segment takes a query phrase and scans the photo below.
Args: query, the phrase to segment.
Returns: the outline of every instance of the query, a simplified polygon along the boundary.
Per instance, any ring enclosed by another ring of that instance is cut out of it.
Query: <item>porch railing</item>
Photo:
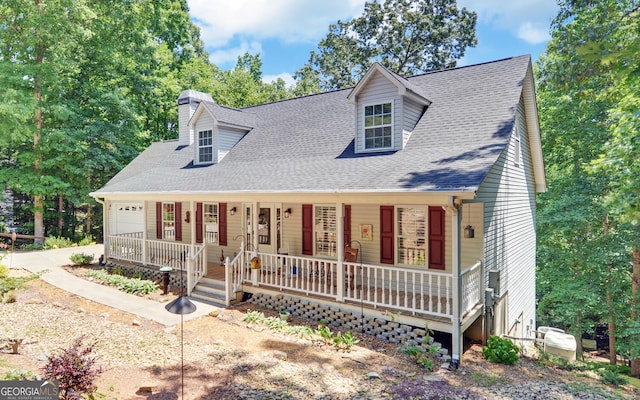
[[[239,255],[230,263],[233,285],[239,285],[245,282],[305,294],[333,298],[337,301],[346,301],[364,304],[374,308],[389,308],[414,314],[421,313],[450,319],[453,315],[453,275],[441,272],[412,270],[404,268],[346,262],[342,263],[343,271],[339,274],[337,261],[289,255],[265,253],[257,253],[261,260],[261,268],[253,272],[249,261],[254,252],[245,252],[245,262],[240,262]],[[462,308],[466,311],[480,302],[481,265],[475,265],[466,270],[462,282],[462,288],[464,303]],[[340,285],[339,279],[344,279]]]
[[[206,246],[175,242],[154,240],[145,240],[136,233],[130,233],[121,235],[108,235],[105,242],[105,246],[107,250],[107,256],[111,259],[160,267],[169,266],[176,271],[185,271],[187,275],[187,293],[189,294],[198,282],[207,273]]]
[[[483,290],[482,285],[483,283],[482,278],[483,274],[482,269],[482,262],[478,260],[478,262],[461,273],[461,279],[462,285],[461,290],[462,298],[462,302],[460,310],[461,314],[462,318],[477,305],[483,301]]]

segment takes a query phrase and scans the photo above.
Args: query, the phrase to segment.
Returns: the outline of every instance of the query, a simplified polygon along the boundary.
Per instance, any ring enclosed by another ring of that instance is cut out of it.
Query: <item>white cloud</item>
[[[555,0],[514,0],[506,1],[484,0],[458,0],[459,7],[464,7],[478,13],[478,23],[487,24],[498,30],[506,30],[514,36],[531,44],[538,44],[550,39],[549,27],[552,20],[556,15],[559,8]]]
[[[517,34],[518,38],[522,39],[531,44],[537,44],[542,43],[550,39],[549,29],[548,25],[540,23],[534,23],[527,21],[520,26]]]
[[[285,82],[286,86],[289,87],[293,86],[295,84],[295,80],[291,74],[289,73],[284,72],[277,75],[267,75],[263,76],[262,80],[263,82],[268,84],[273,82],[277,80],[278,78],[282,78]]]
[[[188,0],[191,16],[201,29],[201,37],[208,47],[214,48],[223,47],[229,44],[232,39],[244,41],[251,41],[267,39],[278,39],[286,43],[314,43],[326,34],[329,24],[334,23],[339,19],[349,19],[362,13],[364,0],[325,0],[321,1],[310,0]]]
[[[244,41],[239,43],[239,45],[233,47],[214,49],[210,51],[209,60],[214,64],[218,65],[228,63],[235,65],[239,56],[246,54],[244,53],[256,54],[262,52],[262,47],[260,42],[256,41],[250,42]]]

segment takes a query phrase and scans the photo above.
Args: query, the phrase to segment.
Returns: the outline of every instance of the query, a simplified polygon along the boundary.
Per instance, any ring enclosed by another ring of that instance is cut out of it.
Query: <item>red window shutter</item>
[[[219,231],[219,246],[227,246],[227,203],[219,203],[218,211]]]
[[[203,204],[199,201],[196,205],[195,230],[196,228],[196,243],[203,243]]]
[[[182,241],[182,203],[180,202],[176,202],[175,205],[174,211],[175,211],[174,215],[175,221],[174,220],[175,226],[175,240],[178,241]]]
[[[304,255],[313,255],[313,206],[310,204],[302,204],[302,253]]]
[[[162,202],[156,202],[156,237],[157,239],[161,239],[163,238],[162,231],[163,231],[162,226],[163,228],[162,219],[162,211],[163,213],[162,206]]]
[[[386,264],[394,264],[394,206],[380,206],[380,262]]]
[[[428,250],[429,254],[429,268],[443,270],[445,269],[445,212],[442,207],[430,206],[428,218],[429,234],[428,242],[429,244]]]
[[[351,205],[345,205],[344,208],[344,233],[343,231],[344,241],[345,245],[349,245],[352,239],[351,238]]]

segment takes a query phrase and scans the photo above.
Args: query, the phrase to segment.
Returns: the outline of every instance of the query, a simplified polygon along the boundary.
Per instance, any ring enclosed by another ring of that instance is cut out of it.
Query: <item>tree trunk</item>
[[[40,141],[44,124],[41,107],[41,82],[37,72],[34,78],[34,97],[36,102],[36,106],[34,116],[35,131],[34,132],[33,145],[35,158],[34,163],[34,173],[39,178],[41,174],[41,169],[40,165],[41,157],[39,146]],[[40,195],[34,195],[34,234],[36,238],[33,243],[44,243],[44,239],[37,237],[44,237],[44,197]],[[37,43],[36,48],[35,63],[36,69],[44,62],[45,47],[42,43]],[[36,5],[42,10],[41,1],[37,0]]]
[[[617,361],[616,341],[615,337],[616,333],[615,328],[616,324],[614,304],[612,290],[614,284],[612,274],[613,273],[611,264],[607,259],[606,293],[606,299],[608,315],[608,324],[609,346],[609,359],[611,365],[616,365]],[[609,224],[608,215],[605,215],[604,220],[604,231],[605,241],[608,241]]]
[[[63,216],[64,206],[63,202],[64,196],[63,194],[59,194],[58,199],[58,236],[62,237],[64,232],[63,233],[64,223],[64,218]]]
[[[632,305],[631,322],[633,323],[638,321],[638,313],[639,301],[638,297],[639,293],[640,273],[640,250],[637,246],[633,246],[633,263],[632,286]],[[637,350],[634,345],[631,350],[631,374],[633,377],[640,378],[640,356],[637,352]],[[636,344],[640,339],[640,338],[635,338]],[[633,342],[635,340],[631,338]]]
[[[86,236],[90,236],[91,234],[91,226],[92,220],[91,222],[92,216],[91,212],[92,208],[91,203],[87,203],[86,223]]]
[[[34,169],[35,175],[39,177],[41,175],[39,145],[43,123],[42,113],[40,107],[41,94],[40,89],[40,85],[36,78],[36,81],[34,95],[37,104],[35,114],[34,116],[35,128],[33,143],[35,157],[34,164]],[[43,213],[44,209],[44,197],[40,195],[34,195],[34,234],[36,238],[33,243],[44,243],[44,240],[40,237],[44,237],[44,217]]]

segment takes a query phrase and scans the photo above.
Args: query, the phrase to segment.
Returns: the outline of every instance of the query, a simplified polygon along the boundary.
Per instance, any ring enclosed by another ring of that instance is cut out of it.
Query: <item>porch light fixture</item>
[[[287,208],[284,212],[285,219],[286,218],[290,218],[288,217],[290,216],[292,212],[291,208]]]
[[[234,216],[237,210],[237,208],[236,207],[232,207],[230,210],[230,215],[233,216]]]
[[[474,227],[470,225],[466,225],[464,229],[464,238],[474,238]]]
[[[474,238],[474,232],[475,230],[473,226],[469,224],[470,214],[470,206],[471,208],[470,204],[468,207],[469,211],[467,216],[468,224],[468,225],[464,227],[464,238]]]
[[[184,222],[186,223],[190,223],[190,211],[186,211],[186,214]]]

